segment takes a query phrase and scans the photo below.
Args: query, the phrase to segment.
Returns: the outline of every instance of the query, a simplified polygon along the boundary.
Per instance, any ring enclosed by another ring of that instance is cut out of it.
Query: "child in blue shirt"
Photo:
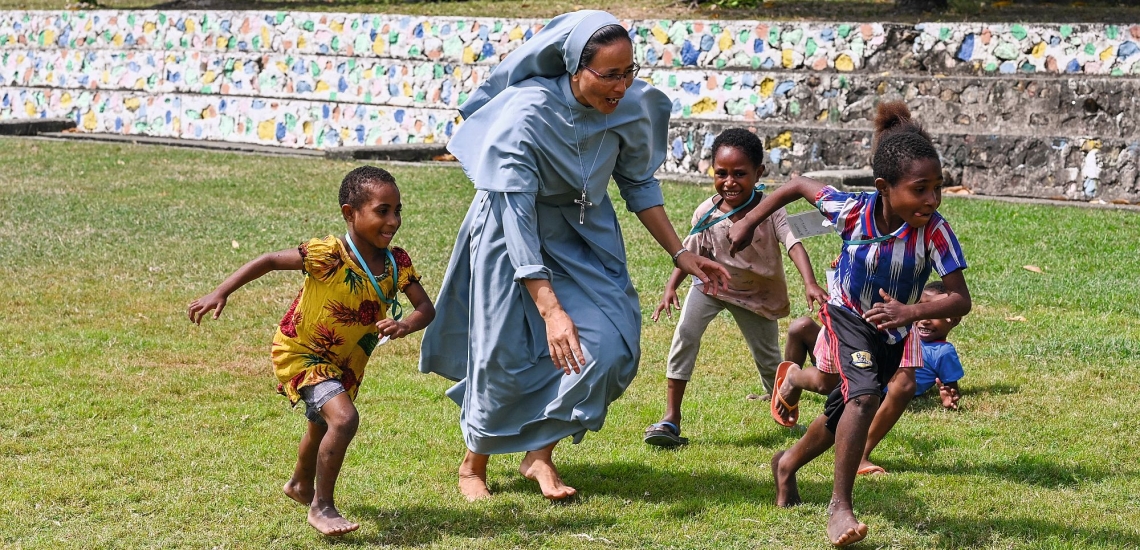
[[[941,403],[945,408],[957,410],[960,397],[958,382],[965,374],[955,347],[945,340],[949,332],[961,322],[962,317],[950,317],[921,320],[916,324],[914,330],[922,341],[923,367],[915,372],[916,388],[915,396],[922,395],[933,387],[938,386]],[[941,281],[935,281],[926,285],[923,292],[922,301],[929,302],[944,299],[948,293]]]

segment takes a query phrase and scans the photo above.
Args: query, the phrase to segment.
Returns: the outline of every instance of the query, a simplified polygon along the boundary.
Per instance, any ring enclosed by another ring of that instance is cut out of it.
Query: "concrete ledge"
[[[24,119],[0,120],[0,135],[30,136],[48,132],[60,132],[76,127],[75,121],[69,118],[39,118],[35,119]]]
[[[228,142],[130,135],[95,133],[65,132],[44,132],[37,135],[42,138],[84,141],[90,141],[189,148],[215,151],[249,153],[268,155],[310,157],[322,157],[324,152],[316,150],[266,146],[260,145]]]
[[[324,152],[325,157],[332,160],[376,160],[414,162],[437,160],[445,160],[439,157],[450,156],[444,143],[435,143],[429,144],[418,143],[414,144],[392,144],[380,146],[359,146],[341,147],[329,149]]]

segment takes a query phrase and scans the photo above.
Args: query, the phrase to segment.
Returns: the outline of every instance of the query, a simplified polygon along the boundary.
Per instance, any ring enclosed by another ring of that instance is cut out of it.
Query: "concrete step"
[[[59,132],[76,127],[74,120],[66,118],[39,118],[35,119],[16,119],[0,120],[0,135],[29,136],[49,132]]]

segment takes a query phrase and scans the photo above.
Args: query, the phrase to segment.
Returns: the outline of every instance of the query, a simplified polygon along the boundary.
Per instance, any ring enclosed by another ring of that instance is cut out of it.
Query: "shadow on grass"
[[[599,465],[566,465],[559,468],[564,479],[579,490],[580,501],[586,501],[595,496],[604,496],[629,501],[669,505],[668,514],[679,518],[702,513],[711,508],[741,503],[774,504],[775,494],[770,474],[766,470],[758,472],[753,476],[744,476],[712,470],[685,472],[668,471],[633,462],[612,462]],[[501,485],[499,492],[520,492],[533,493],[538,490],[535,483],[520,477]],[[824,503],[831,490],[830,480],[825,483],[810,482],[801,486],[801,491],[820,498]]]
[[[564,517],[549,514],[541,507],[525,508],[516,501],[504,501],[497,503],[488,502],[460,505],[454,508],[425,506],[415,506],[396,509],[382,506],[352,506],[347,509],[347,515],[362,523],[362,532],[339,539],[327,539],[332,543],[353,546],[369,545],[426,546],[437,544],[443,537],[492,538],[508,533],[517,533],[523,536],[527,533],[544,534],[589,532],[603,526],[611,526],[619,520],[610,514],[575,514]]]

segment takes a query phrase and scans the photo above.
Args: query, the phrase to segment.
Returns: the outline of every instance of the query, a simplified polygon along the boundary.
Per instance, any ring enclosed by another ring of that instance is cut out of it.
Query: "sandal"
[[[672,422],[664,421],[651,425],[646,429],[644,437],[644,442],[651,445],[666,448],[677,447],[688,443],[688,438],[680,437],[680,428]]]
[[[774,388],[772,392],[772,398],[770,402],[770,412],[772,417],[779,425],[790,428],[795,426],[798,421],[798,401],[794,404],[789,404],[779,392],[790,368],[796,366],[795,362],[785,361],[778,366],[774,381]],[[785,420],[779,413],[777,409],[777,404],[782,405],[790,416],[789,420]]]

